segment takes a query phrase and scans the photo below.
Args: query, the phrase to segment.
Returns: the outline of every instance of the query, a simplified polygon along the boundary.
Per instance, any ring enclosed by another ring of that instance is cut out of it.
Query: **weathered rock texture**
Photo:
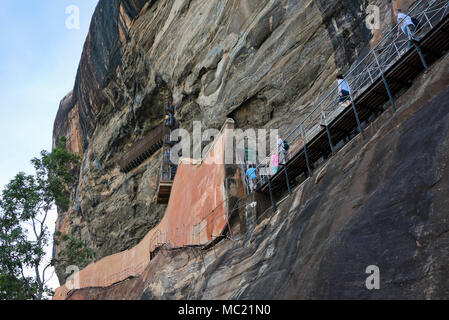
[[[228,213],[240,198],[243,198],[244,194],[240,172],[237,166],[224,164],[226,142],[232,135],[233,121],[229,120],[225,125],[219,136],[215,140],[203,162],[199,163],[190,159],[183,159],[178,168],[171,192],[175,196],[170,199],[167,209],[160,223],[148,233],[138,245],[126,251],[105,257],[95,263],[89,265],[75,275],[80,288],[95,287],[107,287],[130,277],[142,274],[150,262],[152,257],[160,248],[162,244],[168,244],[173,248],[180,248],[186,245],[193,246],[209,246],[217,241],[222,235],[228,224]],[[62,286],[56,290],[53,299],[65,299],[72,286]]]
[[[372,32],[366,28],[364,19],[367,0],[282,0],[278,1],[258,0],[127,0],[100,0],[94,15],[81,60],[74,90],[62,102],[55,122],[54,139],[62,135],[68,136],[70,149],[83,155],[77,186],[72,191],[73,206],[67,213],[60,212],[57,224],[57,230],[82,239],[97,253],[97,259],[128,249],[137,244],[160,220],[166,208],[155,204],[156,178],[160,165],[160,153],[155,154],[137,169],[127,174],[120,172],[118,159],[135,142],[161,123],[164,101],[173,97],[177,110],[176,116],[182,127],[190,130],[193,121],[201,121],[204,127],[219,128],[228,116],[235,119],[237,127],[255,127],[278,128],[283,132],[294,126],[320,96],[333,82],[337,73],[346,70],[372,46],[382,33],[392,27],[392,7],[399,5],[406,9],[413,1],[373,1],[381,8],[382,30]],[[57,268],[59,279],[64,282],[66,276],[61,266]]]
[[[144,274],[107,288],[90,288],[73,292],[69,299],[446,299],[449,295],[447,276],[449,261],[449,221],[447,216],[449,184],[449,56],[447,56],[417,81],[398,101],[399,111],[394,116],[389,110],[367,128],[367,141],[357,137],[334,156],[289,198],[281,204],[277,213],[265,217],[249,236],[237,241],[226,240],[207,252],[189,249],[162,252],[152,261]],[[370,264],[380,267],[380,290],[368,290],[364,284],[368,276],[365,272]]]

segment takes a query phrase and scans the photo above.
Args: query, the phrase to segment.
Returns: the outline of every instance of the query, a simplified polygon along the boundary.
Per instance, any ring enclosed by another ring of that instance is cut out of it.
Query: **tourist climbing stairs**
[[[291,145],[289,160],[274,176],[262,174],[263,170],[270,167],[270,156],[258,164],[257,171],[256,191],[269,194],[274,205],[274,196],[288,192],[312,175],[315,168],[326,159],[330,157],[349,141],[359,134],[364,138],[364,128],[389,106],[396,112],[395,96],[410,87],[413,80],[439,58],[446,54],[449,48],[449,0],[421,0],[410,10],[409,15],[419,20],[419,25],[416,31],[419,41],[411,43],[406,37],[397,37],[397,26],[384,36],[374,48],[347,73],[345,80],[350,86],[350,101],[346,104],[341,104],[337,92],[337,87],[330,88],[309,113],[288,135],[282,138]]]

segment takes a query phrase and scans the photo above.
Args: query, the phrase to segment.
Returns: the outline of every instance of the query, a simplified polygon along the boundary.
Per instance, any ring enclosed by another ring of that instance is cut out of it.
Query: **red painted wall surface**
[[[222,233],[227,223],[225,198],[226,200],[226,192],[224,183],[225,177],[224,158],[225,134],[222,133],[209,154],[201,164],[193,164],[190,160],[184,161],[179,167],[173,186],[169,203],[163,219],[154,229],[150,231],[137,246],[129,250],[106,257],[88,266],[75,275],[74,280],[67,283],[56,290],[54,300],[65,299],[69,290],[92,287],[106,287],[142,273],[150,262],[150,253],[161,244],[168,244],[173,248],[182,247],[186,245],[195,245],[206,244]]]

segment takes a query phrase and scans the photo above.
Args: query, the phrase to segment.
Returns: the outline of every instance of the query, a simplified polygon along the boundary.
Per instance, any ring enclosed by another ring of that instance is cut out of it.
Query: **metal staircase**
[[[386,103],[390,103],[392,110],[397,111],[394,96],[410,86],[413,80],[432,63],[444,55],[449,48],[449,0],[420,0],[407,14],[420,20],[416,33],[420,40],[409,49],[409,39],[403,37],[397,38],[397,25],[381,39],[379,43],[358,63],[349,71],[345,78],[351,89],[350,95],[351,99],[349,105],[340,105],[337,87],[332,87],[306,117],[283,139],[290,144],[289,161],[273,176],[262,175],[263,169],[270,166],[270,155],[258,164],[257,171],[256,191],[269,193],[274,207],[274,195],[278,193],[291,192],[291,187],[303,181],[313,174],[314,164],[332,156],[335,152],[358,134],[364,135],[363,128],[384,111],[383,107]]]

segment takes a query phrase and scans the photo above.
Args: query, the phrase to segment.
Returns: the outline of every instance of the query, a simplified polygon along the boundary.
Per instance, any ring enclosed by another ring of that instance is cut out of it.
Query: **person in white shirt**
[[[348,83],[344,79],[343,75],[339,74],[338,76],[337,74],[338,88],[338,93],[340,97],[339,100],[340,104],[345,107],[350,104],[350,89]]]
[[[401,33],[401,29],[406,36],[409,40],[408,47],[411,48],[414,41],[419,41],[417,37],[415,35],[416,27],[414,23],[413,22],[411,17],[403,13],[401,9],[399,8],[395,10],[395,13],[397,17],[398,27],[398,32],[397,37],[399,38]]]
[[[289,161],[288,156],[288,150],[285,149],[285,142],[280,137],[278,140],[278,147],[279,159],[280,163],[284,165]]]

